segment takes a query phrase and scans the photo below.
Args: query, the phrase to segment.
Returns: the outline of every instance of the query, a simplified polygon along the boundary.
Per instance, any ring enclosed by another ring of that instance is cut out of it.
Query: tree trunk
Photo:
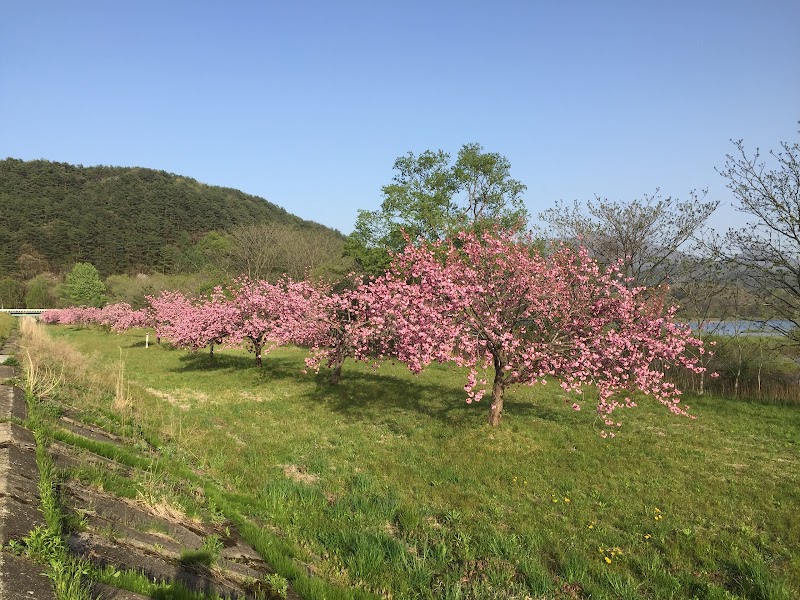
[[[759,348],[760,352],[757,378],[758,380],[758,395],[759,401],[762,397],[762,377],[761,379],[763,364],[763,346],[761,345],[762,341],[759,341]]]
[[[488,421],[491,426],[497,426],[501,423],[503,406],[504,385],[498,381],[498,377],[495,376],[492,393],[492,398],[490,408]]]
[[[495,370],[495,376],[493,384],[491,402],[488,420],[489,424],[494,427],[500,424],[502,417],[504,390],[508,383],[505,368],[506,363],[502,356],[493,353],[493,358]]]
[[[262,351],[263,345],[261,342],[257,342],[253,340],[251,340],[253,343],[255,358],[256,366],[260,368],[262,365]]]
[[[214,359],[214,345],[212,342],[210,345],[210,358]]]
[[[340,360],[333,364],[332,370],[331,381],[331,385],[338,385],[341,379],[341,376],[343,360]]]
[[[739,388],[740,380],[742,369],[742,352],[741,343],[737,342],[737,370],[735,375],[734,388],[734,397],[738,399],[739,397]]]

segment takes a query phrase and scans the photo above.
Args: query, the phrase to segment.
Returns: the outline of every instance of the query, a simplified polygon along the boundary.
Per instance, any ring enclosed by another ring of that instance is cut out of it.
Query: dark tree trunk
[[[338,385],[341,379],[342,365],[343,361],[339,360],[332,366],[331,385]]]
[[[249,338],[253,345],[253,349],[255,356],[255,362],[257,367],[262,367],[262,354],[263,344],[260,340],[258,341],[252,338]]]
[[[492,391],[492,396],[488,421],[490,425],[497,426],[501,423],[503,407],[504,386],[497,380],[499,379],[496,374]]]
[[[492,352],[495,370],[495,374],[492,391],[491,403],[489,412],[488,421],[491,426],[497,426],[501,423],[503,409],[504,397],[504,391],[508,384],[508,376],[505,370],[506,362],[501,354]]]

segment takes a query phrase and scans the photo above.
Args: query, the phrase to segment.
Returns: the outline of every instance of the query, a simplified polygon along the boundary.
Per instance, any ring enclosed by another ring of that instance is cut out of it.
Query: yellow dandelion
[[[612,561],[610,557],[606,556],[605,555],[604,559],[607,564],[611,564]]]
[[[571,500],[567,497],[564,497],[564,501],[565,503],[569,503],[570,501]]]

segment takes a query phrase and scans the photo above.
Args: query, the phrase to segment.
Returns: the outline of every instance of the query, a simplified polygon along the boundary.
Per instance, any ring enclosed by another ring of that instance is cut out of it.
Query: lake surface
[[[703,331],[710,334],[731,336],[740,335],[772,335],[779,336],[795,327],[790,321],[782,320],[769,320],[765,321],[743,320],[726,320],[709,322],[703,327]],[[697,330],[696,324],[690,324],[693,330]]]

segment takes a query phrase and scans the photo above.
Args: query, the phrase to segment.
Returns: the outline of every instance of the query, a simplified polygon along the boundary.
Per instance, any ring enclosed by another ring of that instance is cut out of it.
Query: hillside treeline
[[[103,166],[86,167],[42,160],[26,161],[9,158],[0,162],[0,276],[26,281],[42,273],[63,274],[79,261],[93,264],[102,275],[146,273],[183,273],[195,270],[205,256],[219,249],[219,240],[213,236],[206,240],[209,232],[225,232],[237,227],[268,223],[303,231],[312,231],[326,240],[342,238],[339,233],[315,223],[305,221],[270,202],[234,189],[205,185],[193,179],[151,169]]]

